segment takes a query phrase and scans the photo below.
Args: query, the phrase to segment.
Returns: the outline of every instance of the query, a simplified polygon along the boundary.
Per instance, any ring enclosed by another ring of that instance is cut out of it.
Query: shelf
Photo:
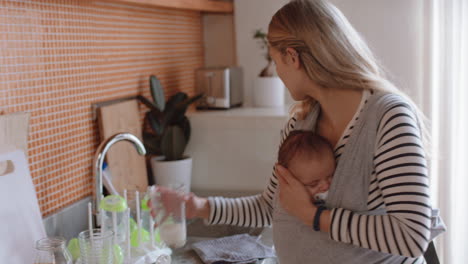
[[[141,4],[170,8],[178,9],[191,10],[204,12],[217,13],[233,13],[233,5],[232,1],[202,0],[111,0],[113,1],[130,3]]]
[[[263,118],[267,117],[272,118],[278,118],[283,119],[289,117],[289,110],[290,106],[286,104],[286,106],[266,108],[250,107],[244,107],[234,108],[227,110],[199,110],[188,112],[187,115],[188,117],[197,118],[211,118],[215,117],[228,118],[235,118],[239,117],[242,118]]]

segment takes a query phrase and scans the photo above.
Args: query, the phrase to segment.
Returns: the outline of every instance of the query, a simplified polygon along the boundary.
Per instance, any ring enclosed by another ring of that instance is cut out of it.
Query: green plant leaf
[[[151,95],[156,106],[160,111],[163,111],[165,107],[165,97],[163,88],[160,82],[157,78],[156,76],[152,75],[150,77],[150,87]]]
[[[253,38],[258,40],[258,44],[259,43],[262,50],[265,50],[266,48],[267,52],[265,53],[264,54],[265,58],[269,63],[271,60],[271,58],[268,51],[268,45],[267,34],[261,29],[257,29],[254,34]],[[265,73],[262,73],[258,76],[262,77],[267,76],[274,76],[272,75],[265,75]]]
[[[180,117],[180,104],[189,97],[184,92],[179,92],[172,96],[171,96],[166,105],[166,107],[164,113],[164,123],[168,125],[174,125]]]
[[[258,38],[263,40],[264,39],[268,36],[267,35],[266,33],[261,30],[263,29],[257,29],[254,34],[254,38]]]
[[[181,127],[183,131],[186,142],[186,144],[188,144],[191,134],[191,126],[189,120],[185,115],[183,120],[179,125],[179,127]]]
[[[186,146],[186,142],[185,137],[181,128],[177,126],[170,126],[165,132],[162,138],[162,152],[168,161],[177,160],[182,159],[184,150]]]
[[[173,113],[171,113],[171,118],[169,122],[168,123],[169,125],[173,125],[178,124],[183,121],[184,117],[189,105],[202,98],[203,97],[203,93],[197,95],[190,98],[186,98],[185,100],[180,102],[176,105]]]
[[[183,153],[190,138],[191,130],[189,119],[185,115],[189,105],[202,98],[204,94],[199,94],[192,97],[188,97],[187,93],[179,92],[169,98],[165,105],[164,110],[160,110],[157,105],[141,95],[136,98],[151,110],[145,114],[143,136],[144,144],[149,154],[164,155],[167,160],[175,160],[183,158]]]
[[[159,120],[154,114],[152,111],[145,113],[145,119],[148,123],[156,135],[161,136],[163,133],[164,127]]]
[[[145,97],[140,95],[136,96],[136,100],[137,99],[146,106],[152,111],[155,113],[153,114],[162,115],[162,111],[160,111],[158,107],[153,103]]]
[[[169,111],[173,109],[181,102],[182,102],[188,98],[188,96],[187,94],[182,92],[179,92],[170,97],[166,105],[165,111]]]
[[[191,127],[189,119],[185,116],[184,116],[176,123],[172,124],[172,126],[177,126],[181,128],[183,132],[185,140],[186,140],[187,143],[187,145],[190,138],[191,132]]]
[[[160,136],[155,136],[154,134],[146,132],[143,132],[143,142],[147,152],[147,154],[152,155],[162,155],[161,147],[161,143],[162,137]]]
[[[187,106],[202,98],[205,95],[202,93],[199,94],[194,96],[186,100],[185,103]]]

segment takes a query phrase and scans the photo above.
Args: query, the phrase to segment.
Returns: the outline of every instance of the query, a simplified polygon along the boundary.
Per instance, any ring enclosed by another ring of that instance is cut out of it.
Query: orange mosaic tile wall
[[[191,96],[194,92],[194,69],[203,66],[203,58],[201,13],[192,11],[185,11],[104,1],[52,0],[0,0],[0,111],[4,113],[26,111],[31,113],[28,149],[29,163],[43,217],[92,194],[92,158],[99,142],[97,125],[92,119],[91,105],[97,102],[141,94],[149,97],[148,78],[152,73],[159,77],[168,97],[178,91],[185,91]]]

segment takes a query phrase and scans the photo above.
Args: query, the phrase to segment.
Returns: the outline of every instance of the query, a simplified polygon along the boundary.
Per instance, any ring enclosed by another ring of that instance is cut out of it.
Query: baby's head
[[[335,168],[335,160],[333,150],[327,140],[320,136],[310,131],[296,130],[291,132],[280,147],[278,155],[278,163],[289,170],[300,182],[302,182],[312,197],[318,193],[324,192],[328,190]]]

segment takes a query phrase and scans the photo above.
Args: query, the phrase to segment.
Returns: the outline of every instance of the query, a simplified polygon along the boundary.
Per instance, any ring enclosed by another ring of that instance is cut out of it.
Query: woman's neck
[[[353,117],[359,106],[362,96],[363,90],[347,89],[322,89],[312,96],[319,102],[321,110],[320,117],[320,122],[328,127],[332,130],[343,130]]]

